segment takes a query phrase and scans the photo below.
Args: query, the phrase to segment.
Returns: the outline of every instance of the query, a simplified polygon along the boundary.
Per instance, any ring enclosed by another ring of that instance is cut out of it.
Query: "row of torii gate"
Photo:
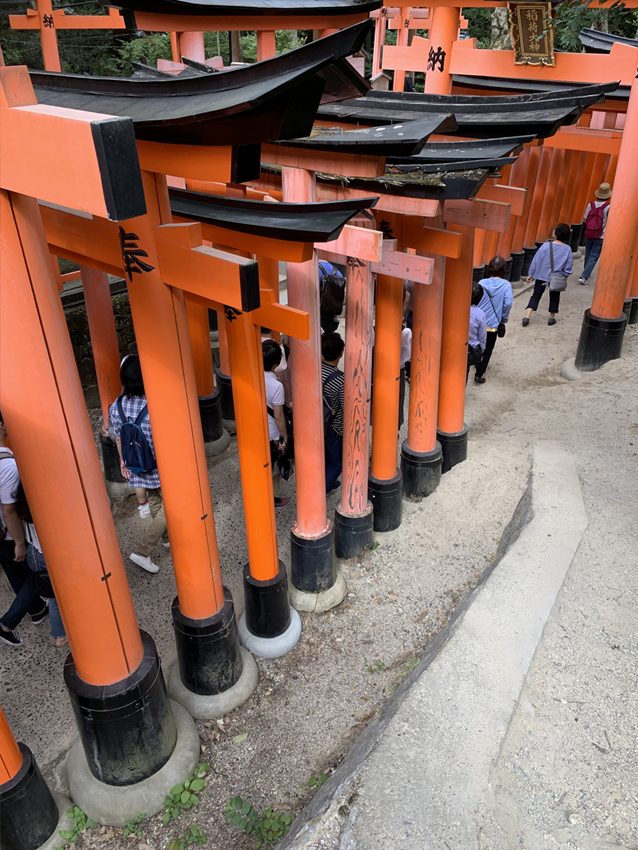
[[[411,205],[408,199],[381,197],[376,206],[392,229],[396,245],[378,230],[346,225],[337,239],[313,251],[313,244],[262,239],[255,263],[255,239],[172,219],[166,177],[205,182],[205,191],[248,194],[246,187],[233,184],[233,150],[218,148],[214,158],[173,144],[151,151],[135,144],[131,126],[118,125],[119,164],[128,187],[121,192],[121,176],[107,169],[103,153],[114,118],[37,105],[25,68],[0,69],[2,229],[0,399],[72,647],[64,672],[80,733],[69,759],[69,782],[75,802],[100,822],[120,824],[141,810],[131,790],[162,774],[155,811],[167,790],[184,776],[170,774],[179,752],[195,763],[198,745],[189,738],[189,716],[214,717],[245,701],[256,685],[255,663],[239,642],[232,599],[222,583],[198,398],[214,394],[206,311],[218,310],[223,373],[232,377],[248,542],[242,643],[257,654],[268,654],[273,638],[285,652],[299,640],[300,620],[289,604],[286,569],[278,557],[259,332],[260,324],[290,335],[296,451],[297,521],[292,530],[292,590],[300,608],[305,594],[332,596],[333,605],[344,596],[334,561],[334,525],[327,519],[324,486],[316,256],[347,261],[347,283],[343,491],[335,519],[344,555],[366,546],[372,528],[389,531],[400,523],[402,483],[397,461],[398,376],[403,278],[416,279],[408,438],[401,452],[408,497],[418,499],[433,491],[442,472],[466,457],[468,435],[463,422],[469,293],[473,266],[508,243],[514,254],[522,231],[543,239],[564,211],[555,198],[571,198],[572,221],[583,191],[616,173],[614,196],[594,298],[579,348],[581,367],[594,368],[620,352],[626,295],[638,300],[631,263],[638,220],[637,165],[636,51],[628,47],[601,76],[632,81],[632,93],[622,135],[606,127],[563,131],[540,146],[527,146],[504,182],[484,189],[484,200]],[[51,254],[81,262],[103,407],[117,395],[119,360],[105,275],[128,273],[131,307],[144,376],[167,515],[178,595],[172,608],[179,660],[170,676],[168,700],[152,638],[138,629],[63,314]],[[0,734],[0,801],[3,817],[3,846],[36,848],[57,828],[57,810],[26,745],[17,745],[2,714]],[[281,147],[267,158],[282,168],[281,197],[285,202],[314,203],[317,170],[357,177],[384,173],[376,158]],[[375,384],[371,463],[368,467],[373,283],[377,272]],[[288,260],[289,307],[278,305],[277,260]],[[254,180],[253,198],[274,189]],[[141,250],[148,270],[134,269]]]

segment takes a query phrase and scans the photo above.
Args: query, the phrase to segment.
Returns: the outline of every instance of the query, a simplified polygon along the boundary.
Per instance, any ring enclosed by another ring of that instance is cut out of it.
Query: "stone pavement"
[[[560,317],[560,337],[539,312],[527,330],[519,327],[528,296],[516,297],[504,350],[497,348],[484,387],[468,386],[467,417],[471,441],[517,441],[534,454],[527,502],[524,497],[498,549],[502,559],[458,611],[447,631],[429,645],[420,665],[389,702],[296,822],[281,848],[355,850],[509,850],[638,848],[638,698],[636,692],[638,561],[638,336],[635,326],[628,329],[623,358],[570,384],[559,377],[561,363],[574,353],[583,311],[591,299],[592,288],[570,285]]]

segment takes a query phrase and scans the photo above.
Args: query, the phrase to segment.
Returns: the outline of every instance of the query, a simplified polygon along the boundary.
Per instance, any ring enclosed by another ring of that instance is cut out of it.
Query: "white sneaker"
[[[165,548],[170,550],[170,546],[171,546],[170,542],[166,542],[162,541],[162,546]]]
[[[152,561],[150,556],[144,557],[139,555],[135,553],[131,553],[129,557],[132,561],[142,568],[150,573],[159,573],[159,566]]]
[[[588,281],[581,276],[578,280],[578,283],[584,285],[586,285]]]
[[[142,504],[138,504],[138,511],[141,518],[148,518],[151,514],[150,507],[147,501],[146,503]]]

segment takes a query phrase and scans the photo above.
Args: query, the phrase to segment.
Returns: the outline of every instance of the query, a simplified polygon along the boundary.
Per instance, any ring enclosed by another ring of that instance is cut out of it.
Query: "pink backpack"
[[[591,239],[597,239],[602,237],[604,226],[604,211],[609,206],[609,202],[605,202],[602,206],[596,208],[595,202],[591,202],[585,223],[585,237]]]

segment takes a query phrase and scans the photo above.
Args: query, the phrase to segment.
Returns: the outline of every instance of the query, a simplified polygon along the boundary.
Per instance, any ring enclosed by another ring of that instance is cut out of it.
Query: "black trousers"
[[[489,330],[488,328],[487,333],[486,345],[481,360],[476,365],[476,376],[482,377],[487,369],[497,338],[497,330]]]
[[[546,288],[549,289],[547,281],[536,280],[533,292],[528,303],[527,307],[531,308],[535,311],[537,310],[542,296]],[[559,310],[559,305],[561,292],[549,290],[549,313],[557,313]]]

